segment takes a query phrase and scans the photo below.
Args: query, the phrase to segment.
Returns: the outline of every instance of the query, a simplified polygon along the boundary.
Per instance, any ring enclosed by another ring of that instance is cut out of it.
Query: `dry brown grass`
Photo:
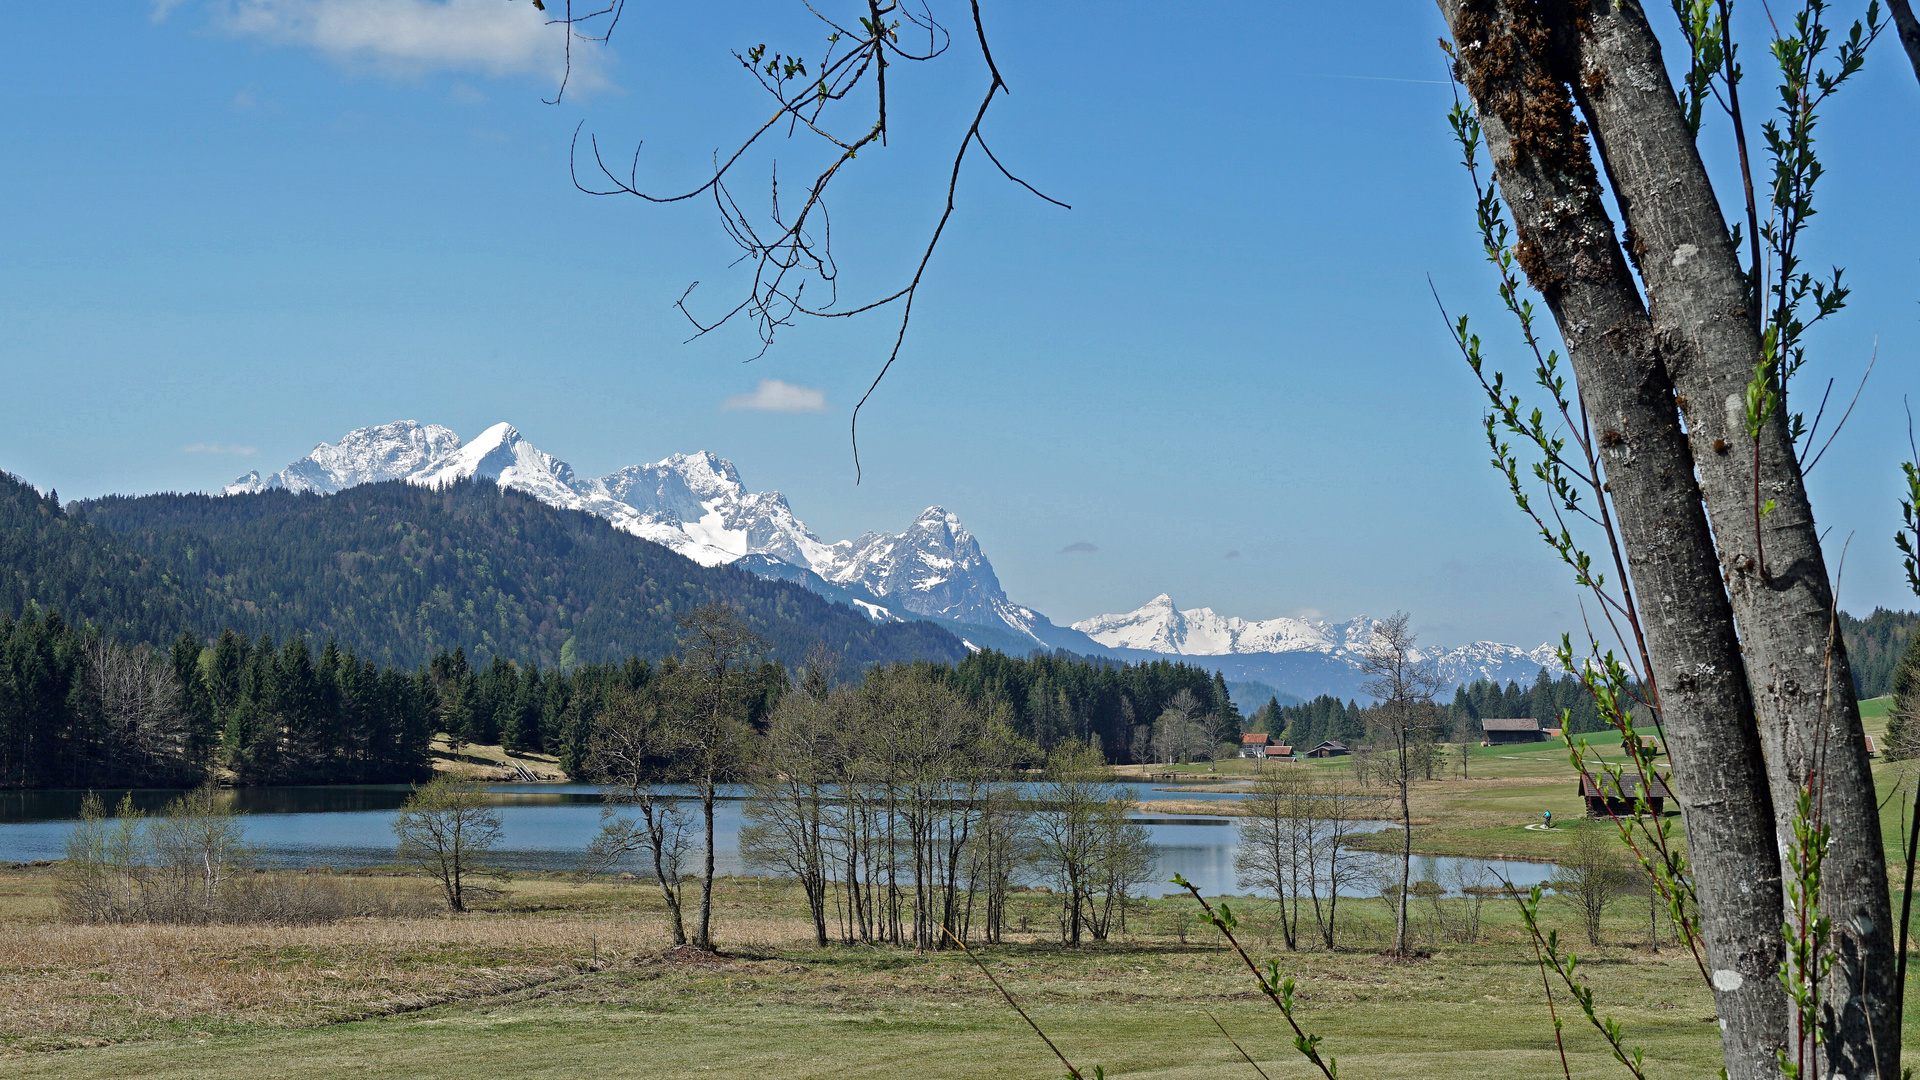
[[[356,920],[314,927],[32,925],[0,930],[0,1044],[20,1050],[96,1044],[169,1032],[217,1031],[238,1026],[301,1026],[393,1012],[497,993],[573,973],[590,960],[597,940],[600,950],[659,947],[654,929],[599,920],[481,916],[455,919]]]
[[[527,769],[538,781],[559,782],[569,780],[568,775],[558,767],[558,759],[554,755],[528,752],[509,754],[501,745],[462,743],[456,749],[443,733],[434,737],[430,743],[431,763],[434,770],[464,779],[492,782],[518,782],[524,779],[508,764],[516,764]]]
[[[457,917],[363,918],[311,926],[84,925],[55,919],[53,867],[0,874],[0,1048],[17,1051],[87,1046],[164,1036],[312,1026],[492,996],[560,980],[638,955],[655,954],[670,944],[657,891],[536,876],[516,879],[492,910]],[[744,883],[728,890],[716,911],[717,945],[748,955],[803,942],[810,932],[805,921],[779,913],[776,883]]]

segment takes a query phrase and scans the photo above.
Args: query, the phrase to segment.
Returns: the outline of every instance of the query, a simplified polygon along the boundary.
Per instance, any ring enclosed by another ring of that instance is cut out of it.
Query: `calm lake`
[[[235,789],[235,809],[247,814],[246,835],[265,865],[292,868],[319,866],[345,868],[394,862],[393,816],[412,789],[406,785],[343,785],[331,786]],[[504,838],[489,861],[516,870],[574,870],[600,823],[600,802],[596,787],[570,784],[490,784],[502,812]],[[1143,805],[1140,820],[1147,825],[1158,852],[1161,879],[1180,873],[1210,895],[1240,894],[1233,867],[1237,833],[1233,819],[1153,814],[1155,801],[1237,799],[1235,794],[1150,789],[1143,785],[1127,785]],[[0,791],[0,862],[62,858],[66,836],[77,816],[83,791]],[[1555,868],[1546,864],[1506,861],[1491,863],[1442,857],[1415,857],[1414,875],[1446,882],[1453,872],[1490,865],[1493,872],[1523,887],[1548,880]],[[727,785],[716,818],[716,864],[722,874],[744,873],[737,846],[744,789]],[[132,791],[136,806],[154,811],[180,793],[173,790]],[[101,792],[110,803],[123,793]]]

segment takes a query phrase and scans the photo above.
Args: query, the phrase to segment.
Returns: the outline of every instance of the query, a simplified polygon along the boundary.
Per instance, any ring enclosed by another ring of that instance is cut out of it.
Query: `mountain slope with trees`
[[[479,664],[498,656],[551,668],[671,654],[677,615],[707,603],[729,603],[769,645],[772,658],[793,662],[821,643],[857,667],[919,659],[958,663],[967,649],[947,630],[917,622],[880,624],[790,583],[766,581],[730,567],[705,567],[581,512],[558,510],[482,479],[433,490],[396,483],[369,485],[325,497],[278,492],[226,497],[168,494],[97,499],[65,510],[13,477],[0,479],[0,597],[14,614],[32,600],[119,639],[169,647],[184,628],[207,642],[227,628],[245,637],[332,639],[375,663],[415,668],[441,651],[463,648]]]

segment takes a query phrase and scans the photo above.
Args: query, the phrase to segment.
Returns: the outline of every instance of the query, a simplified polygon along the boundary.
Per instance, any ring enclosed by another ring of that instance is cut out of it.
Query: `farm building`
[[[1663,752],[1662,748],[1658,739],[1650,736],[1639,736],[1638,740],[1641,748],[1641,752],[1650,758],[1660,756]],[[1631,756],[1631,751],[1627,742],[1623,737],[1621,750]]]
[[[1483,746],[1544,741],[1547,736],[1539,721],[1531,718],[1482,718],[1480,722],[1484,733]]]
[[[1265,758],[1269,760],[1288,760],[1292,758],[1294,747],[1290,744],[1270,743],[1265,746]]]
[[[1322,758],[1346,755],[1350,753],[1349,748],[1337,740],[1326,740],[1306,752],[1303,756],[1313,758]]]
[[[1584,776],[1579,781],[1580,795],[1585,803],[1587,816],[1591,818],[1632,815],[1640,789],[1640,777],[1627,775],[1617,779],[1609,776],[1594,777]],[[1656,815],[1663,813],[1665,800],[1674,796],[1665,777],[1655,774],[1648,800],[1651,812]]]
[[[1262,758],[1268,755],[1269,734],[1261,733],[1247,733],[1242,735],[1242,742],[1240,752],[1240,756],[1244,758]]]

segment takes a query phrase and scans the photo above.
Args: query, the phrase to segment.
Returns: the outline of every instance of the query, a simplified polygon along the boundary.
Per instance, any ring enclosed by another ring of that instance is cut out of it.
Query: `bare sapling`
[[[1438,714],[1432,699],[1442,683],[1438,675],[1417,656],[1409,616],[1403,612],[1376,624],[1360,668],[1369,678],[1364,688],[1381,702],[1368,715],[1370,734],[1375,743],[1376,764],[1395,798],[1402,835],[1398,887],[1395,893],[1395,932],[1393,953],[1408,956],[1408,904],[1411,882],[1412,846],[1411,786],[1423,771],[1425,759],[1438,732]]]
[[[502,836],[502,819],[484,785],[442,774],[416,788],[397,813],[393,823],[400,861],[419,868],[439,884],[450,912],[466,912],[473,900],[497,896],[507,877],[502,870],[485,866],[483,861]],[[496,885],[483,885],[480,881],[493,881]]]
[[[596,718],[587,761],[588,774],[599,783],[604,804],[600,830],[591,842],[582,864],[582,873],[605,873],[631,858],[640,858],[660,889],[675,945],[687,944],[683,913],[684,863],[690,848],[693,817],[664,782],[671,745],[670,734],[655,705],[626,690],[612,694]]]

